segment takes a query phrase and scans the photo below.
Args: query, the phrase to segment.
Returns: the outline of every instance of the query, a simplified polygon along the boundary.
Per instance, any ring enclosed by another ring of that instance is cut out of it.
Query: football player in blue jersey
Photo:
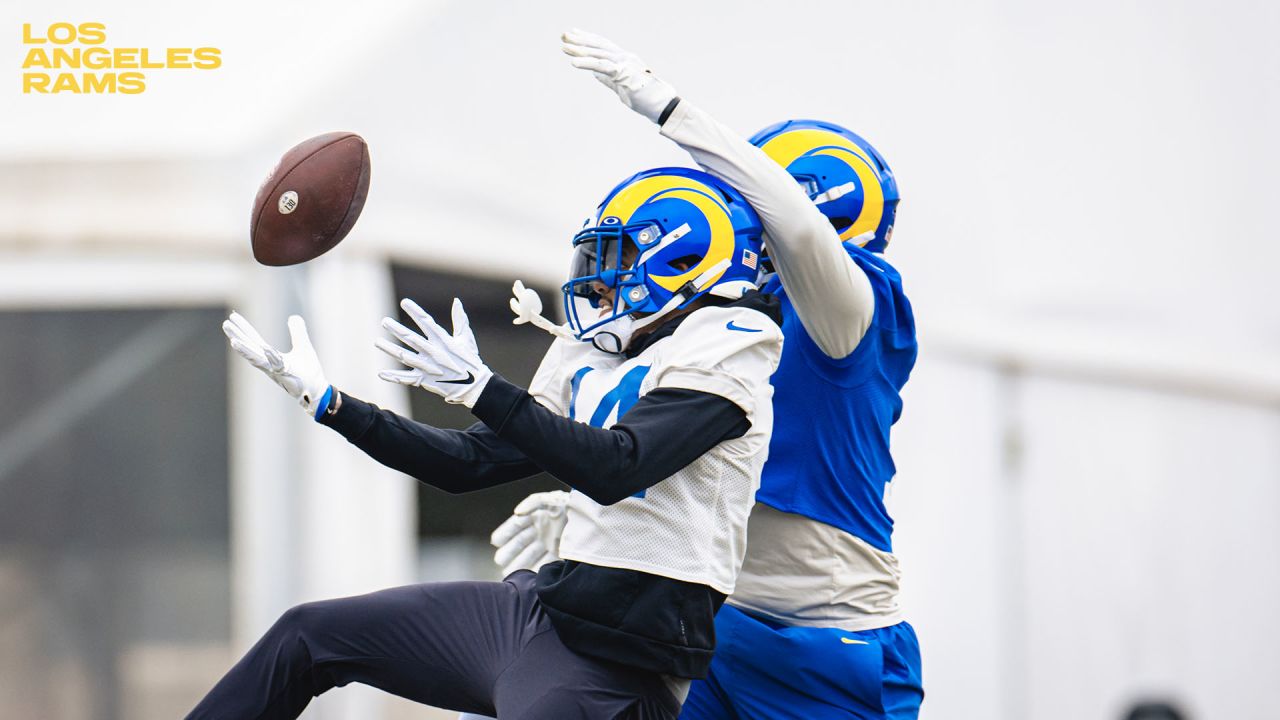
[[[914,629],[903,619],[898,601],[899,567],[891,546],[892,522],[883,495],[896,470],[890,454],[890,428],[902,412],[900,393],[914,364],[917,350],[912,312],[898,272],[883,257],[893,229],[899,191],[886,161],[863,139],[837,125],[798,119],[773,125],[745,140],[681,97],[636,57],[601,37],[577,30],[563,34],[563,47],[575,67],[590,71],[629,107],[659,125],[662,134],[686,149],[700,166],[738,188],[762,217],[770,275],[764,289],[781,297],[785,343],[779,369],[773,377],[776,426],[748,531],[748,553],[734,593],[716,618],[718,646],[708,678],[693,685],[681,718],[761,720],[832,718],[916,719],[923,696],[919,647]],[[496,559],[509,568],[553,559],[563,497],[553,493],[530,496],[495,533]]]

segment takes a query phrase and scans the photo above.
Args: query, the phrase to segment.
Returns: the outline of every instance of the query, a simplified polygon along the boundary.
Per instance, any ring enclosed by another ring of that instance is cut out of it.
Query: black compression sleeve
[[[611,429],[601,429],[565,418],[538,404],[526,391],[494,374],[472,411],[500,437],[519,449],[538,466],[603,505],[612,504],[666,479],[703,455],[720,442],[744,435],[751,426],[743,409],[719,395],[683,389],[658,388],[642,397]]]
[[[414,477],[422,482],[452,493],[459,493],[494,486],[537,474],[541,469],[516,447],[500,438],[483,423],[477,423],[466,430],[446,430],[419,423],[344,393],[337,413],[322,416],[320,421],[334,429],[371,457],[384,465]]]

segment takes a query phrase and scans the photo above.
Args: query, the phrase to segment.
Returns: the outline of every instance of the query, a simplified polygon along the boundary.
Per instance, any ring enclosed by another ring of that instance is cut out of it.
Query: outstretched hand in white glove
[[[411,330],[392,318],[384,318],[381,325],[405,345],[401,346],[384,339],[378,339],[375,344],[381,350],[410,368],[406,370],[385,370],[379,372],[379,377],[386,381],[425,389],[444,398],[448,402],[473,407],[493,374],[479,356],[476,341],[461,301],[455,297],[452,307],[453,333],[448,332],[411,299],[401,300],[401,306],[422,332]]]
[[[592,72],[600,82],[614,91],[625,105],[653,122],[658,123],[663,113],[677,96],[673,88],[653,74],[639,57],[625,50],[604,37],[579,29],[565,31],[561,36],[563,52],[571,57],[571,65]]]
[[[334,393],[326,379],[308,334],[305,322],[299,315],[289,316],[287,323],[290,332],[292,349],[283,354],[267,343],[251,324],[236,311],[221,325],[233,350],[287,391],[317,421],[327,409]]]
[[[561,536],[567,521],[567,506],[569,494],[561,490],[531,494],[518,504],[510,517],[491,533],[491,543],[496,549],[494,560],[501,569],[504,577],[517,570],[526,569],[535,571],[544,564],[559,560],[558,550]]]

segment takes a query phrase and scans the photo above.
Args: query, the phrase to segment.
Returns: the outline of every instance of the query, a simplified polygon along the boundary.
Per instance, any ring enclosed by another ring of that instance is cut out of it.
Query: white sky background
[[[1256,352],[1280,353],[1280,295],[1274,287],[1280,258],[1273,218],[1280,119],[1280,5],[1264,2],[984,2],[649,3],[530,2],[186,2],[11,2],[0,10],[8,42],[0,45],[5,84],[0,163],[18,161],[13,172],[46,162],[188,158],[193,162],[231,162],[238,183],[200,228],[240,251],[246,209],[231,208],[287,146],[311,134],[343,127],[363,133],[371,144],[375,170],[368,209],[348,244],[380,245],[416,259],[556,280],[563,272],[568,235],[614,182],[648,165],[686,162],[682,154],[559,54],[557,32],[574,24],[601,32],[640,54],[686,97],[746,134],[783,117],[808,116],[836,120],[871,138],[897,172],[904,197],[891,258],[904,269],[921,321],[990,333],[1047,334],[1052,342],[1131,343],[1173,355],[1201,355],[1211,364]],[[32,97],[19,94],[20,22],[105,21],[109,46],[215,45],[223,50],[224,67],[216,71],[151,71],[143,96]],[[127,188],[115,188],[113,224],[132,217]]]

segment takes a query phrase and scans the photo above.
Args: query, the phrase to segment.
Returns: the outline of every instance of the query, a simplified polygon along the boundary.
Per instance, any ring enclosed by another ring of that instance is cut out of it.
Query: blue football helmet
[[[668,167],[641,171],[614,187],[573,239],[574,252],[569,279],[562,287],[565,313],[574,335],[586,341],[605,326],[621,318],[630,318],[636,328],[649,324],[707,294],[735,299],[755,287],[760,259],[762,225],[756,213],[738,191],[708,173],[688,168]]]
[[[894,175],[882,156],[860,136],[835,124],[814,120],[796,119],[773,124],[757,133],[749,140],[784,167],[805,189],[809,196],[832,224],[842,241],[851,241],[873,252],[883,253],[891,240],[899,194]]]

